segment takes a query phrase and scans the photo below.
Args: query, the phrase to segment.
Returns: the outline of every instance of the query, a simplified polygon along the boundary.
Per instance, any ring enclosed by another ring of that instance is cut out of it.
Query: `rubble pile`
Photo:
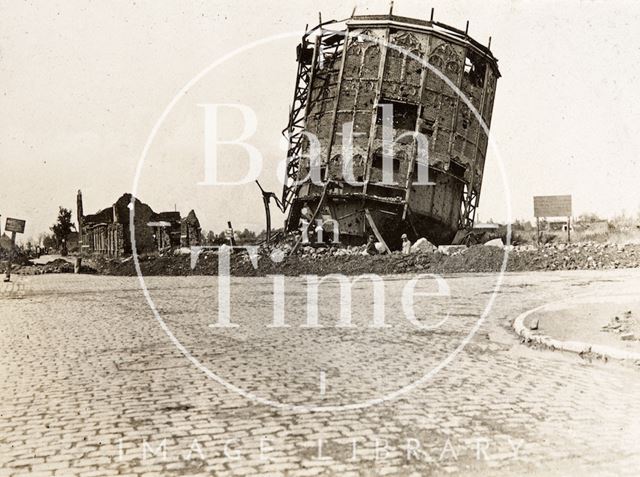
[[[322,247],[304,246],[291,256],[292,245],[285,242],[268,247],[260,247],[257,269],[253,266],[247,251],[235,251],[231,257],[231,274],[237,276],[261,276],[272,274],[296,275],[341,273],[347,275],[374,273],[379,275],[409,273],[450,273],[497,272],[501,270],[505,259],[505,252],[509,252],[506,271],[526,271],[631,268],[640,267],[640,244],[617,245],[592,243],[558,244],[549,244],[541,246],[500,246],[496,244],[487,245],[426,247],[406,255],[399,252],[387,254],[367,255],[365,246],[328,246]],[[143,275],[216,275],[218,271],[217,251],[206,250],[201,252],[194,268],[191,267],[191,256],[182,254],[142,255],[138,258]],[[137,273],[130,257],[126,259],[102,259],[89,262],[101,274],[133,276]]]
[[[567,244],[561,243],[556,244],[552,243],[543,245],[538,248],[532,245],[515,247],[509,258],[509,270],[517,271],[542,270],[608,269],[617,268],[637,268],[640,264],[640,244],[615,244],[584,242]]]
[[[69,273],[74,273],[74,265],[63,259],[57,259],[43,265],[35,265],[30,262],[16,265],[12,264],[12,273],[22,275],[31,275]],[[89,269],[84,269],[83,272],[88,273]]]
[[[619,316],[615,316],[608,324],[602,327],[602,331],[612,333],[618,334],[619,338],[624,341],[640,341],[640,323],[635,319],[631,310],[627,310]]]
[[[410,273],[450,273],[497,272],[501,270],[507,254],[506,271],[582,270],[589,269],[640,268],[640,244],[572,243],[550,243],[538,247],[530,245],[504,246],[498,238],[481,245],[455,245],[435,247],[426,240],[418,240],[406,255],[398,251],[392,253],[368,255],[366,245],[356,246],[325,245],[321,246],[303,245],[294,253],[295,240],[285,239],[275,244],[258,247],[258,268],[254,267],[247,252],[236,250],[231,255],[231,274],[238,276],[262,276],[270,274],[298,275],[339,273],[350,275],[373,273],[380,275]],[[183,248],[163,253],[141,254],[138,259],[142,273],[146,275],[184,276],[189,275],[216,275],[218,271],[217,250],[205,249],[201,251],[193,268],[190,249]],[[133,258],[109,258],[101,255],[83,258],[81,273],[98,273],[106,275],[127,276],[137,275]],[[74,265],[62,259],[58,259],[43,265],[34,265],[25,256],[14,262],[13,273],[33,275],[53,273],[74,273]],[[4,271],[4,263],[0,261],[0,266]]]
[[[57,259],[44,265],[38,267],[41,271],[41,273],[72,273],[74,270],[74,266],[66,260],[62,259]]]
[[[15,265],[26,265],[30,264],[28,256],[20,250],[16,248],[13,253],[12,262]],[[10,251],[4,248],[0,247],[0,263],[3,270],[5,265],[7,260],[8,260]]]

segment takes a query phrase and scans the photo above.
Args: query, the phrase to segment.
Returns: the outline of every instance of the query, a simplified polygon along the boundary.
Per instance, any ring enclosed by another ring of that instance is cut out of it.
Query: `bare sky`
[[[148,135],[167,104],[188,81],[215,60],[241,46],[269,36],[303,29],[306,23],[317,24],[319,7],[325,19],[347,17],[355,5],[360,13],[387,13],[389,1],[279,1],[151,1],[117,2],[59,1],[34,2],[0,0],[0,212],[3,221],[8,216],[27,219],[26,239],[46,230],[55,220],[58,204],[74,209],[76,190],[83,189],[85,214],[111,205],[123,192],[131,190],[134,172]],[[588,211],[607,216],[638,213],[640,206],[640,123],[640,96],[638,92],[640,65],[640,4],[632,1],[441,1],[395,0],[394,13],[427,19],[432,5],[436,10],[436,19],[462,28],[469,18],[471,36],[485,44],[489,36],[503,76],[499,79],[491,132],[505,163],[514,217],[532,218],[532,195],[573,194],[575,215]],[[280,192],[274,169],[284,156],[278,144],[280,131],[285,125],[295,77],[295,36],[250,49],[214,70],[182,97],[158,133],[144,166],[138,196],[157,210],[196,210],[204,228],[220,231],[228,219],[238,228],[262,229],[265,216],[257,186],[215,188],[196,185],[203,179],[203,112],[198,103],[244,103],[256,110],[259,123],[254,143],[264,154],[264,169],[261,179],[268,189]],[[506,219],[505,194],[496,153],[489,151],[479,213],[481,219]],[[241,151],[230,148],[224,156],[226,174],[246,162]],[[221,134],[237,135],[240,121],[231,117]]]

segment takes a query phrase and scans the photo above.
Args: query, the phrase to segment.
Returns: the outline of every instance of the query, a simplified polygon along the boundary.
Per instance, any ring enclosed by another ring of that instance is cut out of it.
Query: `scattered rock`
[[[428,273],[499,272],[506,263],[506,271],[569,270],[604,268],[627,268],[639,266],[640,244],[625,245],[624,253],[619,253],[617,246],[607,247],[593,243],[547,244],[536,248],[530,245],[507,247],[476,245],[441,246],[436,249],[428,241],[418,240],[411,248],[418,248],[418,252],[407,255],[396,253],[373,256],[363,255],[366,246],[345,246],[338,244],[321,246],[304,243],[294,255],[289,255],[297,238],[293,237],[289,242],[283,241],[259,247],[260,260],[258,270],[254,269],[246,251],[235,251],[231,256],[231,274],[239,276],[249,276],[275,274],[293,275],[342,273],[352,275],[367,273],[388,274],[420,272]],[[192,269],[189,255],[174,255],[173,250],[163,254],[143,254],[138,257],[143,275],[216,275],[218,271],[217,250],[203,250]],[[136,276],[136,271],[131,258],[112,258],[100,256],[84,256],[80,273],[95,272],[108,275]],[[16,263],[14,270],[20,274],[59,273],[73,272],[73,265],[56,261],[45,266],[28,264],[19,268]],[[640,338],[640,331],[625,325],[630,315],[624,313],[603,328],[605,332],[620,333],[634,332]]]
[[[439,251],[444,254],[449,256],[454,255],[461,253],[467,249],[467,245],[442,245],[438,247],[438,251]]]
[[[497,238],[489,241],[483,244],[486,246],[488,246],[502,248],[504,247],[504,244],[500,238]]]
[[[418,239],[415,243],[411,245],[411,252],[415,253],[418,252],[434,252],[438,248],[426,239],[423,237]]]

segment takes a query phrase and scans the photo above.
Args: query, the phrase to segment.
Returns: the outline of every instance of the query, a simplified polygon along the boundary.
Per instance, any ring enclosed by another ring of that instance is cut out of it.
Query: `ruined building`
[[[159,250],[163,250],[180,244],[181,224],[181,217],[179,212],[175,211],[153,213],[147,225],[152,228],[155,241],[155,247]]]
[[[201,244],[201,229],[199,221],[194,210],[191,210],[185,218],[181,218],[180,212],[164,212],[153,214],[147,225],[152,227],[157,249],[162,250],[167,248],[179,246],[183,247],[198,246]]]
[[[491,119],[497,80],[500,76],[496,60],[489,49],[471,38],[466,32],[435,21],[420,20],[390,15],[353,16],[345,22],[326,22],[306,32],[297,50],[298,73],[287,133],[289,137],[287,177],[281,202],[289,209],[286,227],[289,231],[299,228],[302,209],[315,211],[311,218],[329,217],[338,222],[342,242],[362,243],[368,234],[375,233],[390,245],[397,246],[402,232],[414,239],[423,236],[438,244],[451,243],[459,230],[471,229],[479,199],[488,140],[480,123],[462,98],[443,78],[447,79],[464,94],[489,126]],[[417,185],[416,142],[411,138],[395,143],[393,151],[393,185],[382,181],[382,105],[393,105],[394,140],[407,131],[423,132],[429,143],[429,180],[434,185]],[[353,186],[344,180],[342,162],[342,127],[353,121],[353,177],[361,184]],[[304,131],[314,133],[320,141],[322,185],[311,182],[308,155],[310,145]],[[443,77],[424,65],[423,61],[435,68]]]
[[[181,220],[181,230],[180,241],[182,247],[198,246],[201,245],[202,237],[202,232],[200,224],[194,210],[191,210],[186,217]]]
[[[132,254],[132,247],[130,227],[130,213],[129,206],[132,198],[131,194],[125,193],[111,206],[91,215],[84,215],[82,193],[78,190],[77,201],[77,210],[79,239],[82,252],[103,254],[114,257],[124,256]],[[173,247],[195,245],[200,245],[200,225],[193,209],[184,220],[178,212],[166,212],[156,213],[146,204],[136,198],[134,202],[135,238],[137,253],[146,253]]]

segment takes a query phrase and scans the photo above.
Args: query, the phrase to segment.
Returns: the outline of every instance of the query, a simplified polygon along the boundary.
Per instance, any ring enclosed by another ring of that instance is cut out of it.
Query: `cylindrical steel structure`
[[[465,32],[437,22],[418,20],[390,15],[375,16],[355,16],[348,20],[344,30],[332,31],[322,26],[304,39],[298,49],[299,73],[290,123],[289,180],[297,179],[298,184],[285,186],[284,201],[290,208],[287,224],[289,231],[298,228],[302,209],[318,210],[317,218],[337,220],[342,242],[361,243],[375,228],[391,246],[398,245],[402,232],[415,239],[423,236],[437,244],[451,243],[457,231],[472,226],[481,188],[488,136],[462,97],[436,73],[422,63],[427,62],[439,71],[458,88],[489,126],[499,72],[496,60],[488,48],[471,39]],[[393,182],[382,180],[383,136],[382,115],[385,105],[393,109]],[[428,139],[429,184],[417,184],[416,141],[406,132],[418,132]],[[328,188],[311,177],[309,155],[312,144],[304,132],[313,133],[319,140],[321,181],[331,181]],[[351,177],[345,178],[343,125],[353,123]]]

